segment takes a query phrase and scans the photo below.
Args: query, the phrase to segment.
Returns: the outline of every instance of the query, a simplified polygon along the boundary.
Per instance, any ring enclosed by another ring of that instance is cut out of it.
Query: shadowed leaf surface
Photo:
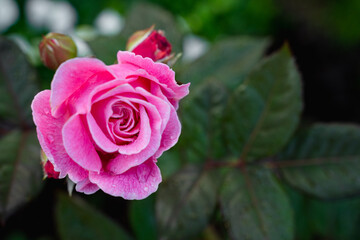
[[[221,180],[219,171],[205,171],[196,167],[189,166],[183,169],[163,184],[159,189],[156,205],[156,214],[160,237],[160,239],[189,239],[199,234],[206,226],[215,207],[216,199],[217,187]]]
[[[269,170],[263,169],[249,169],[241,171],[232,168],[228,174],[220,192],[220,203],[223,214],[228,227],[230,236],[234,239],[239,240],[293,240],[293,221],[292,210],[286,195],[274,178]]]
[[[226,140],[231,152],[237,155],[242,155],[239,157],[249,162],[262,157],[271,156],[279,151],[288,141],[298,124],[302,106],[300,77],[293,60],[288,49],[285,46],[282,50],[262,62],[235,91],[230,98],[225,113]]]
[[[36,75],[34,70],[29,63],[26,57],[15,43],[0,36],[0,114],[0,118],[12,124],[20,125],[24,127],[32,126],[32,118],[30,106],[33,98],[38,91],[38,88],[36,82]]]
[[[15,130],[0,138],[0,214],[2,219],[6,218],[21,205],[28,201],[38,193],[42,184],[42,171],[40,161],[40,150],[35,131],[30,131],[22,132]]]
[[[274,162],[275,166],[279,168],[285,180],[291,185],[308,193],[321,198],[337,198],[352,195],[360,192],[360,129],[358,126],[334,124],[318,124],[300,131],[279,156],[280,162]]]
[[[127,233],[118,225],[88,204],[77,197],[70,197],[64,194],[58,194],[58,202],[56,208],[56,218],[58,231],[60,235],[60,239],[69,240],[95,240],[102,239],[106,240],[109,239],[129,240],[131,239]]]
[[[225,40],[215,44],[205,55],[189,65],[183,67],[180,71],[178,80],[183,83],[191,82],[191,89],[195,89],[199,85],[209,80],[218,81],[222,83],[230,89],[239,85],[251,70],[260,60],[269,44],[268,39],[259,39],[253,38],[239,37]]]
[[[238,38],[223,41],[215,45],[206,55],[190,65],[183,68],[179,80],[182,82],[191,82],[191,90],[189,96],[182,101],[181,110],[180,114],[184,130],[180,138],[179,147],[183,153],[183,157],[190,162],[201,162],[207,159],[219,159],[226,155],[226,148],[223,133],[225,123],[222,120],[224,109],[227,103],[230,92],[243,81],[246,76],[263,55],[265,50],[268,45],[268,41],[264,39]]]
[[[137,240],[157,240],[156,224],[155,213],[155,201],[154,196],[152,196],[140,201],[132,201],[130,207],[130,219],[131,225],[134,231]]]

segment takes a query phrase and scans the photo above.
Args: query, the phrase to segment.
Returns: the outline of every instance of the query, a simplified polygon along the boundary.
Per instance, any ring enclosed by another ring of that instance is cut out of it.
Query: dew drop
[[[144,191],[148,191],[148,187],[144,187]]]
[[[50,111],[49,108],[44,108],[44,112],[45,114],[49,114]]]
[[[139,181],[139,182],[143,183],[146,182],[151,172],[151,170],[149,166],[145,164],[143,164],[137,167],[137,177]]]
[[[54,141],[54,138],[52,134],[51,136],[50,133],[47,137],[48,141],[51,143],[55,142]]]

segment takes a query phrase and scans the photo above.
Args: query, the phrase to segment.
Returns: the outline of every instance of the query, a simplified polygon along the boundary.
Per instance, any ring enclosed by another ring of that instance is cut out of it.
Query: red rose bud
[[[163,31],[159,30],[154,30],[154,25],[147,29],[135,32],[128,40],[126,49],[144,57],[148,57],[155,61],[160,61],[166,58],[170,57],[171,51],[171,45],[166,38]]]
[[[44,179],[47,178],[51,178],[58,179],[59,177],[59,172],[55,171],[54,168],[53,164],[47,159],[47,157],[43,151],[42,149],[41,152],[41,160],[43,168],[44,174]]]
[[[57,33],[48,33],[43,39],[39,45],[40,57],[44,65],[49,68],[55,70],[59,67],[60,64],[69,59],[73,58],[77,56],[77,49],[75,44],[73,40],[68,36],[63,34]]]

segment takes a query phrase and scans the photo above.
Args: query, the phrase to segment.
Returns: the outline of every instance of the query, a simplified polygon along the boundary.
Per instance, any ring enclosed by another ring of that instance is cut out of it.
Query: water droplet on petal
[[[45,114],[49,114],[50,111],[49,108],[44,108],[44,112]]]
[[[148,191],[148,187],[144,187],[144,191]]]
[[[150,167],[146,164],[142,164],[137,167],[137,176],[138,180],[142,183],[146,182],[151,172],[151,171]]]
[[[51,143],[55,142],[54,141],[54,138],[52,134],[51,136],[50,133],[47,137],[48,141]]]

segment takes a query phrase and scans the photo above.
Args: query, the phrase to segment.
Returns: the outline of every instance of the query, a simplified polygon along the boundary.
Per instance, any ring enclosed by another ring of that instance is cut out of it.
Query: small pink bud
[[[40,57],[44,65],[49,68],[55,70],[59,67],[60,64],[69,59],[73,58],[77,56],[77,49],[75,44],[73,40],[68,36],[63,34],[57,33],[48,33],[43,39],[39,45]]]
[[[170,56],[172,48],[171,45],[166,38],[163,31],[159,30],[154,30],[154,25],[147,29],[135,32],[128,40],[126,49],[144,57],[148,57],[155,61],[160,61]]]
[[[58,179],[59,177],[59,172],[55,171],[53,164],[47,159],[47,157],[43,151],[42,149],[41,151],[41,160],[43,168],[44,175],[44,179],[47,178],[51,178]]]

